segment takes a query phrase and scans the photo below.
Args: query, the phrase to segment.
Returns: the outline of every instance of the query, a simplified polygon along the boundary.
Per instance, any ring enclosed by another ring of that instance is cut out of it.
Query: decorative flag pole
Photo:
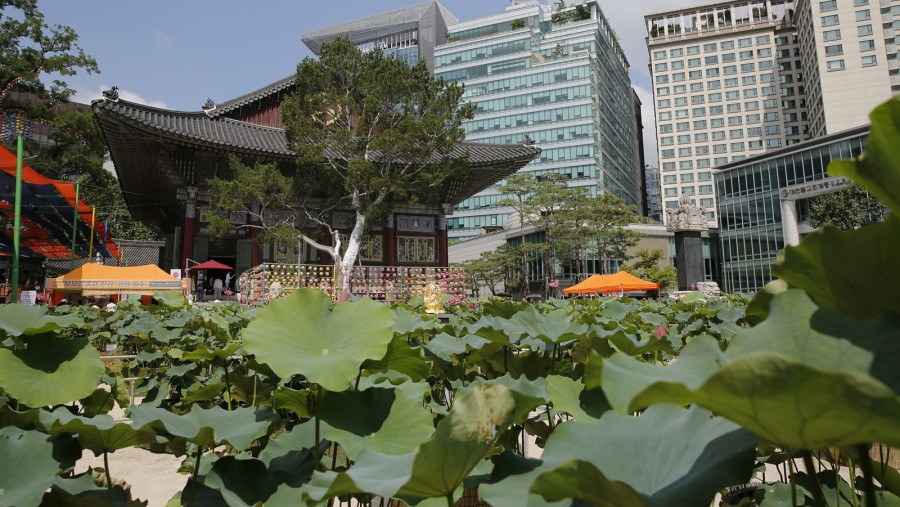
[[[74,269],[75,254],[77,235],[77,224],[79,216],[79,203],[80,181],[76,180],[75,185],[75,190],[76,188],[74,210],[73,225],[72,244],[70,262],[70,270]]]
[[[93,247],[95,228],[96,213],[96,209],[92,207],[91,231],[90,241],[89,245],[89,254],[88,258],[91,259],[93,258]]]
[[[24,133],[25,124],[23,115],[17,115],[16,130],[17,128],[17,148],[16,171],[15,196],[14,211],[14,226],[13,237],[14,253],[12,263],[12,280],[10,295],[10,301],[15,304],[18,300],[19,274],[20,246],[21,210],[22,174],[23,167]]]

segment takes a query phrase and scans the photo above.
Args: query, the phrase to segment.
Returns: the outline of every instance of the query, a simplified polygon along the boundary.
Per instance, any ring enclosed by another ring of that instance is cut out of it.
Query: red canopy
[[[233,268],[213,260],[210,260],[190,267],[189,270],[205,269],[224,270],[232,270]]]
[[[655,283],[646,281],[635,276],[625,271],[621,271],[617,273],[609,275],[594,275],[578,284],[563,290],[563,294],[572,294],[591,295],[600,293],[642,291],[653,290],[659,290],[659,285]]]

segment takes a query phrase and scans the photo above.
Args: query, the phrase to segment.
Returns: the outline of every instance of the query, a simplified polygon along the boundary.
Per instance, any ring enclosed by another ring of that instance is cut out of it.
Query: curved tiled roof
[[[291,158],[295,155],[288,145],[284,129],[262,126],[223,117],[212,118],[203,112],[181,112],[162,109],[121,100],[98,99],[91,103],[96,115],[115,115],[119,121],[124,121],[145,132],[212,147],[279,157]],[[534,146],[462,142],[455,146],[451,153],[452,158],[468,156],[469,166],[487,166],[522,160],[530,161],[541,153],[541,149]]]
[[[296,76],[293,74],[264,87],[217,105],[215,109],[208,112],[209,116],[214,117],[219,117],[240,108],[281,92],[291,89],[295,84]]]
[[[223,117],[212,118],[203,112],[183,112],[161,109],[121,100],[98,99],[92,102],[92,107],[96,115],[110,115],[148,133],[152,133],[180,140],[222,149],[235,149],[240,151],[271,156],[292,157],[293,153],[288,147],[283,129],[262,126]]]

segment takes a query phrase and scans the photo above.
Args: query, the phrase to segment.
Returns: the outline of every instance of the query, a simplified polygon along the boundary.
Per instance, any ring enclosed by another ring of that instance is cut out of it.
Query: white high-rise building
[[[516,2],[501,13],[448,25],[447,43],[439,45],[435,51],[435,76],[465,84],[464,99],[475,104],[477,116],[464,124],[468,141],[507,144],[520,144],[532,141],[543,150],[541,157],[521,170],[541,176],[552,172],[568,177],[570,186],[584,187],[590,194],[613,193],[641,209],[643,197],[642,179],[643,162],[639,147],[640,127],[636,119],[634,95],[628,73],[629,66],[616,37],[596,0],[585,0],[558,13],[553,6],[536,2]],[[498,205],[505,196],[498,190],[501,182],[458,204],[448,219],[448,234],[451,239],[463,239],[477,236],[487,229],[504,227],[511,209]]]
[[[758,0],[722,2],[644,16],[648,32],[647,43],[651,58],[650,71],[653,80],[658,148],[664,209],[677,208],[680,195],[685,193],[706,209],[710,226],[717,226],[713,173],[715,167],[772,149],[799,142],[807,138],[805,91],[798,38],[793,24],[794,0]]]
[[[815,137],[842,131],[868,123],[868,113],[900,90],[900,62],[897,58],[898,45],[896,36],[900,35],[900,0],[798,0],[796,20],[801,47],[802,61],[806,74],[810,132]]]

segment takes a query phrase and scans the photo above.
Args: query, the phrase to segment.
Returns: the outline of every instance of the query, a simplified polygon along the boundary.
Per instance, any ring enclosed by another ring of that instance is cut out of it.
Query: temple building
[[[207,183],[211,178],[230,178],[229,156],[234,155],[246,162],[274,163],[286,173],[296,172],[295,156],[287,142],[281,116],[281,102],[296,87],[292,76],[218,105],[209,100],[200,112],[183,112],[156,108],[122,100],[115,89],[104,93],[104,98],[92,102],[94,114],[105,136],[128,206],[135,219],[160,226],[166,238],[165,252],[160,263],[163,268],[184,268],[191,261],[217,260],[235,268],[238,274],[264,262],[333,264],[328,255],[305,246],[300,252],[295,245],[281,245],[259,240],[257,228],[240,226],[253,224],[243,212],[229,216],[236,228],[223,237],[213,237],[207,229],[211,212]],[[458,203],[513,173],[540,155],[541,149],[527,144],[503,145],[464,142],[455,147],[452,157],[468,156],[469,168],[464,177],[448,182],[443,189],[440,203],[426,204],[397,203],[385,221],[369,228],[360,255],[362,265],[436,267],[447,266],[447,213]],[[339,230],[352,228],[356,215],[349,210],[333,212],[329,217],[318,217]],[[297,226],[314,235],[317,225],[299,222]]]

